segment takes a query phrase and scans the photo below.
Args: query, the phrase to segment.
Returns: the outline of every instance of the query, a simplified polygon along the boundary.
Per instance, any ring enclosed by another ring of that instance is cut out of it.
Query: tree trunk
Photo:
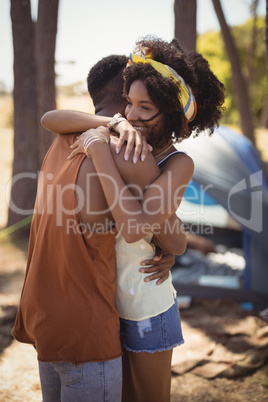
[[[37,99],[37,90],[36,67],[34,53],[34,27],[31,16],[30,0],[21,1],[11,0],[11,13],[14,55],[14,90],[13,94],[14,102],[14,156],[11,192],[11,198],[9,207],[8,226],[15,224],[26,216],[31,215],[35,197],[37,180],[38,162],[38,149],[37,134],[38,130]]]
[[[260,121],[260,126],[264,128],[268,128],[268,93],[267,91],[265,98],[264,96],[262,111]]]
[[[254,145],[255,143],[254,130],[253,126],[249,100],[248,91],[245,78],[243,76],[239,59],[238,53],[232,36],[229,27],[226,22],[222,9],[221,5],[220,0],[212,0],[220,25],[222,34],[224,41],[227,53],[230,60],[232,70],[232,74],[233,82],[237,97],[239,113],[240,113],[241,125],[242,131],[245,136],[251,140]]]
[[[266,96],[264,99],[262,112],[261,117],[260,125],[265,128],[268,128],[268,93],[267,91]],[[266,63],[267,77],[268,75],[268,0],[266,0],[266,39],[265,37],[266,43]]]
[[[254,79],[253,74],[253,62],[255,55],[256,46],[257,26],[257,9],[259,1],[260,0],[253,0],[250,7],[251,11],[251,15],[253,20],[253,25],[252,29],[251,42],[248,50],[247,59],[247,71],[248,69],[247,78],[247,83],[249,83]]]
[[[54,60],[57,26],[58,6],[60,0],[39,0],[38,19],[36,23],[32,22],[30,0],[11,0],[11,13],[14,55],[14,90],[13,94],[14,102],[14,155],[10,205],[7,226],[17,225],[22,227],[17,234],[28,235],[30,226],[23,226],[23,219],[28,216],[32,215],[35,199],[38,171],[44,156],[48,149],[53,137],[43,130],[40,123],[40,118],[45,111],[55,108],[55,83]]]
[[[38,20],[35,26],[36,50],[36,55],[38,87],[38,114],[39,118],[47,111],[56,108],[55,67],[55,50],[56,44],[57,24],[59,0],[39,0],[38,11]],[[54,135],[46,130],[39,123],[38,143],[39,141],[39,159],[40,165],[54,137]]]
[[[196,49],[196,14],[197,6],[196,0],[175,0],[174,4],[175,24],[175,37],[179,42],[185,51],[192,51]]]
[[[266,0],[266,61],[267,77],[268,75],[268,0]]]

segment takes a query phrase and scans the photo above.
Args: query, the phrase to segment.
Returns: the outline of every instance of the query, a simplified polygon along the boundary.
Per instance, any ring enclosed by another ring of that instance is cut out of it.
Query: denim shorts
[[[120,318],[120,330],[123,340],[123,346],[126,350],[134,352],[143,352],[154,353],[168,350],[184,343],[181,327],[181,322],[177,299],[175,303],[165,312],[153,317],[140,321],[133,321]]]

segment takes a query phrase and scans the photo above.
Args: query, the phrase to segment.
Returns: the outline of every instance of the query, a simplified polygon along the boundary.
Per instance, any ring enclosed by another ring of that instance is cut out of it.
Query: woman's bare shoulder
[[[185,184],[189,182],[193,174],[194,170],[194,163],[191,157],[188,155],[184,153],[178,153],[170,157],[162,169],[163,178],[164,178],[168,175],[171,174],[172,181],[174,181],[174,183],[178,183]]]
[[[167,168],[169,169],[171,167],[179,167],[183,166],[188,169],[194,169],[194,163],[192,158],[187,154],[183,152],[178,152],[170,157],[164,167],[164,169]]]

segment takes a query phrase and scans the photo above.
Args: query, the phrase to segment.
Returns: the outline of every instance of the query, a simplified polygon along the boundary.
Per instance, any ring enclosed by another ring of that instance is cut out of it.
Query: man
[[[108,208],[97,176],[92,161],[83,155],[71,160],[67,159],[77,134],[66,136],[58,136],[53,143],[44,161],[40,174],[30,238],[26,275],[16,321],[12,333],[17,340],[34,345],[37,351],[43,397],[43,401],[76,401],[80,400],[95,401],[120,401],[122,381],[121,362],[121,348],[119,336],[119,319],[115,299],[116,264],[115,259],[115,232],[112,216]],[[98,114],[111,116],[115,112],[123,112],[125,104],[120,95],[122,92],[118,82],[122,82],[122,71],[126,63],[124,58],[111,56],[103,74],[102,85],[96,87],[96,95],[101,96],[94,100],[93,80],[96,84],[95,70],[101,73],[98,63],[88,76],[88,85]],[[133,165],[124,161],[122,153],[114,154],[114,158],[124,177],[128,178],[128,172],[133,172]],[[134,165],[137,173],[143,170],[142,161]],[[156,268],[143,268],[147,272],[155,272]]]

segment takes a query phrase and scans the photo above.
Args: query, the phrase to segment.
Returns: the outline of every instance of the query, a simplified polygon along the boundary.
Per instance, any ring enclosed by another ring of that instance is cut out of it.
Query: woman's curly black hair
[[[137,45],[148,47],[152,53],[155,60],[171,67],[180,75],[191,89],[195,97],[197,105],[197,112],[194,120],[188,123],[183,111],[183,109],[178,97],[180,90],[178,86],[173,80],[164,77],[149,64],[137,63],[130,64],[124,71],[124,96],[126,97],[134,80],[142,80],[146,86],[149,95],[151,99],[164,114],[164,119],[165,130],[161,145],[168,142],[172,136],[172,132],[177,141],[189,137],[193,131],[196,136],[203,130],[208,129],[211,135],[218,124],[224,110],[223,104],[226,95],[224,86],[212,72],[206,59],[196,52],[192,52],[188,53],[184,52],[176,39],[173,40],[169,43],[159,38],[148,36],[137,41]]]

